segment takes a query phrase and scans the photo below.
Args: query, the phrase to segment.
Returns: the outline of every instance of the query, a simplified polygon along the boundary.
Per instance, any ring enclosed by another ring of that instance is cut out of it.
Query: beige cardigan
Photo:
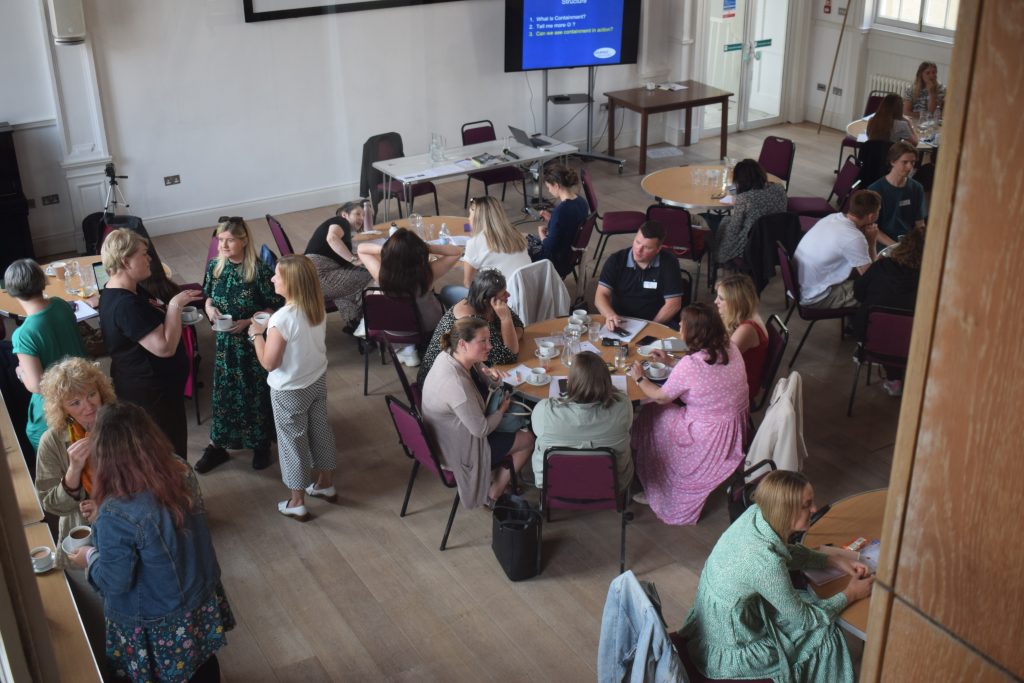
[[[424,381],[422,411],[425,424],[439,450],[438,456],[443,466],[453,472],[463,505],[469,509],[484,506],[491,481],[490,450],[487,437],[500,423],[502,416],[499,412],[485,417],[485,404],[468,371],[448,352],[441,352]]]
[[[48,429],[41,438],[37,452],[35,485],[44,511],[59,517],[59,535],[57,540],[56,561],[58,567],[65,568],[69,566],[61,544],[73,527],[90,524],[80,512],[79,507],[80,500],[70,496],[61,484],[61,480],[67,471],[70,462],[65,441],[65,430]],[[84,501],[87,497],[83,489],[80,493],[80,499]]]

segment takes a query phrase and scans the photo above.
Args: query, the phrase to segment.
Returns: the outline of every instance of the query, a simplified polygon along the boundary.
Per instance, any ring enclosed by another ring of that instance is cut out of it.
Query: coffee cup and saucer
[[[70,555],[81,547],[93,545],[93,531],[91,527],[86,525],[81,525],[72,528],[67,537],[65,537],[61,543],[62,548],[66,554]]]
[[[222,314],[214,322],[213,327],[215,331],[222,332],[229,332],[232,328],[234,324],[232,315]]]
[[[182,310],[182,323],[186,325],[193,325],[201,319],[201,315],[195,306],[185,306]]]
[[[526,379],[526,382],[533,386],[543,386],[549,383],[551,379],[544,368],[532,368]]]
[[[577,324],[587,325],[591,320],[591,318],[585,309],[577,309],[573,310],[570,318],[570,322],[576,322],[577,319],[580,322]]]
[[[658,382],[666,379],[669,373],[669,369],[665,363],[650,361],[643,364],[645,377],[650,380]]]
[[[33,569],[36,574],[42,574],[51,570],[55,565],[55,558],[54,553],[47,545],[31,548],[30,553]]]

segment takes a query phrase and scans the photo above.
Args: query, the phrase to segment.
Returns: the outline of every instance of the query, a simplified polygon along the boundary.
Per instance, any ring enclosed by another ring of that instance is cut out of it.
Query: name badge
[[[655,281],[644,281],[643,284],[644,289],[657,289],[658,283]]]
[[[911,204],[911,200],[909,199],[904,199],[899,202],[899,206],[901,207],[910,206]]]

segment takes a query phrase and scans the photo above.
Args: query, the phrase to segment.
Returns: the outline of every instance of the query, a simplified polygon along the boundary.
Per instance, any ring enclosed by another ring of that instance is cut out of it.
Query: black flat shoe
[[[226,450],[210,443],[204,450],[203,454],[199,460],[194,464],[194,470],[200,474],[204,474],[229,460],[229,456]]]
[[[253,450],[253,455],[252,466],[254,470],[263,470],[270,466],[272,462],[270,454],[269,447],[260,447]]]

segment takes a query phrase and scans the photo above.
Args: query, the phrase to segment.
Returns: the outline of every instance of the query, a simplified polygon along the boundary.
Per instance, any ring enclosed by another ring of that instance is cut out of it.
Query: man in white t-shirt
[[[794,256],[803,305],[818,308],[839,308],[856,306],[852,279],[853,273],[863,274],[876,258],[877,222],[881,204],[879,193],[869,190],[859,190],[851,196],[848,212],[831,214],[818,222],[806,233],[796,249]]]

